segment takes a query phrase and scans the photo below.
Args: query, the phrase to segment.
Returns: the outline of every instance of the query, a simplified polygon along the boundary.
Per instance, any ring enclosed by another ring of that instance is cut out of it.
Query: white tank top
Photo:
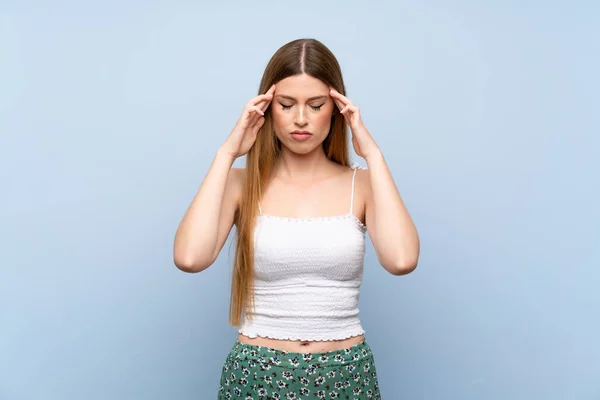
[[[253,338],[258,336],[277,339],[300,340],[340,340],[365,333],[359,318],[358,304],[363,274],[366,226],[354,215],[353,209],[356,166],[353,173],[350,195],[349,213],[343,215],[326,217],[292,218],[263,214],[260,205],[254,233],[255,247],[255,313],[252,321],[245,318],[238,332]]]

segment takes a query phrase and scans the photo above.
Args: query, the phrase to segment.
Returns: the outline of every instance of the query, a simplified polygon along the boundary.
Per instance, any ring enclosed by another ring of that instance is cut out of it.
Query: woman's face
[[[276,136],[286,148],[295,153],[306,154],[319,147],[328,135],[332,118],[334,103],[329,93],[330,87],[320,80],[306,74],[301,74],[286,78],[277,83],[271,107],[274,127]]]

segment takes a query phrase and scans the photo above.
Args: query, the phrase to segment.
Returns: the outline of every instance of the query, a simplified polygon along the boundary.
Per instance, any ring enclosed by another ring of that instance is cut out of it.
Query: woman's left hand
[[[355,153],[366,160],[370,154],[371,154],[380,150],[365,126],[360,116],[360,110],[352,101],[331,87],[330,94],[338,108],[340,109],[340,113],[344,115],[347,124],[350,126],[352,134],[352,141]]]

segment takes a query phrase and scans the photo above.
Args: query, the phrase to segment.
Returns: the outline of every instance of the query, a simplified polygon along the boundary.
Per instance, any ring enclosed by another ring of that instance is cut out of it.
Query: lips
[[[290,134],[292,138],[299,141],[303,141],[309,139],[312,135],[312,133],[308,131],[304,130],[296,130],[290,133]]]

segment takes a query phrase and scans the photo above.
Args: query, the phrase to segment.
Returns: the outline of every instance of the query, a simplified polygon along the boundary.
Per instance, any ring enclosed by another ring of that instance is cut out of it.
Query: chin
[[[308,154],[312,152],[315,148],[312,146],[305,146],[291,145],[293,146],[284,145],[288,151],[289,151],[295,154],[302,155]]]
[[[289,141],[283,142],[282,140],[282,145],[288,150],[293,153],[300,155],[304,155],[309,154],[313,152],[317,149],[321,147],[322,143],[298,143],[293,141]]]

